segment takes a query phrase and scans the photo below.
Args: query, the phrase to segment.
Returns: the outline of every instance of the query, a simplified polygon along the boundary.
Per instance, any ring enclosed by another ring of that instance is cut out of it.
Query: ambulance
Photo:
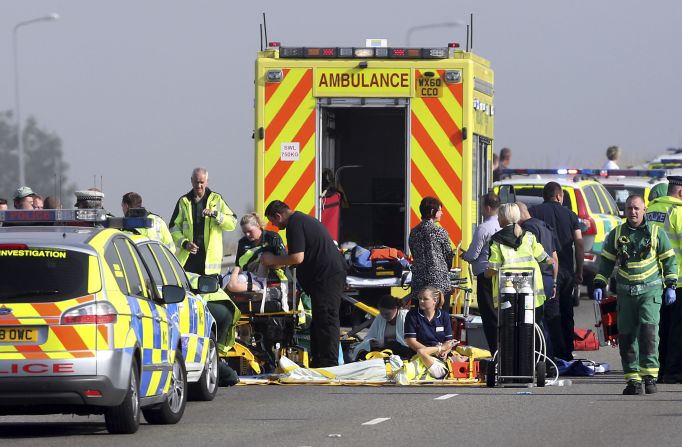
[[[364,47],[290,47],[271,42],[266,49],[258,53],[255,66],[255,206],[260,214],[272,200],[281,200],[294,209],[322,219],[322,195],[331,179],[343,196],[334,229],[339,243],[351,241],[363,246],[385,245],[410,252],[407,242],[410,230],[420,222],[419,204],[424,197],[435,196],[442,202],[444,214],[440,224],[448,231],[453,247],[461,243],[467,248],[479,219],[478,200],[491,186],[494,119],[494,76],[489,62],[476,54],[459,49],[457,44],[427,48],[410,48],[368,45]]]

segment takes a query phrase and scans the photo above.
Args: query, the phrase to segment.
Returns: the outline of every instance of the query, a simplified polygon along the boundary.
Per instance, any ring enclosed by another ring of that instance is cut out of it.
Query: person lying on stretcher
[[[235,267],[223,279],[223,288],[232,294],[236,302],[248,302],[248,297],[239,296],[240,292],[260,291],[267,288],[266,301],[281,301],[283,306],[286,307],[287,287],[287,278],[282,268],[269,269],[260,263],[261,253],[268,252],[278,256],[286,255],[286,250],[279,234],[264,229],[265,225],[262,219],[255,213],[251,213],[242,217],[240,223],[242,231],[245,236],[239,240],[235,263]],[[268,287],[268,283],[276,283],[278,287]]]
[[[390,295],[384,295],[379,300],[378,305],[378,309],[380,313],[373,321],[363,341],[354,348],[352,354],[353,361],[364,360],[367,353],[371,351],[376,351],[391,350],[393,354],[400,356],[402,358],[409,359],[416,354],[408,346],[404,336],[404,327],[405,320],[408,310],[399,308],[400,301]]]
[[[409,311],[405,319],[405,339],[409,347],[416,352],[430,376],[436,379],[444,378],[448,373],[445,364],[435,359],[445,360],[459,342],[453,339],[451,319],[449,313],[442,309],[445,300],[443,292],[436,288],[428,286],[418,292],[419,306]]]

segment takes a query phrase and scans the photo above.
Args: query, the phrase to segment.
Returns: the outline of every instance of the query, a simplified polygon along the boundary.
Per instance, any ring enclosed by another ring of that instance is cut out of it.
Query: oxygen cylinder
[[[532,282],[532,276],[527,272],[522,272],[518,292],[519,294],[517,320],[517,375],[533,377],[534,347],[533,343],[535,334],[534,323],[534,291]]]
[[[498,304],[499,302],[498,316],[498,354],[497,354],[499,369],[499,376],[514,375],[515,365],[515,342],[516,298],[516,293],[510,272],[505,272],[500,285]]]

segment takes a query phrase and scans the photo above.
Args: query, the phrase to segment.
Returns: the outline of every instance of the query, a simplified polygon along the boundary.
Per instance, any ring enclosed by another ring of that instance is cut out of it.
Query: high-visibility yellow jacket
[[[660,196],[648,203],[646,216],[647,221],[658,226],[664,230],[672,246],[676,256],[678,269],[678,277],[682,270],[682,200],[667,195]]]
[[[531,232],[526,232],[523,236],[523,241],[517,249],[493,240],[491,244],[490,254],[487,268],[498,271],[503,267],[524,268],[534,268],[534,294],[536,307],[543,305],[546,299],[541,271],[539,265],[540,262],[547,262],[549,256],[544,250],[542,246]],[[498,275],[493,276],[493,289],[494,305],[497,306],[499,292]]]
[[[607,236],[604,247],[600,255],[598,273],[595,277],[594,282],[595,287],[605,287],[610,276],[617,262],[616,280],[619,287],[629,287],[631,294],[638,294],[648,291],[652,286],[662,289],[663,285],[675,287],[678,277],[678,268],[674,251],[664,231],[659,231],[659,227],[646,221],[637,228],[632,228],[626,223],[622,224],[610,232]]]
[[[150,212],[146,217],[152,219],[152,228],[141,228],[136,230],[142,235],[152,240],[161,241],[171,252],[175,253],[175,245],[171,234],[165,221],[159,216]]]
[[[206,218],[204,228],[204,242],[206,254],[205,269],[205,274],[219,274],[221,270],[221,265],[223,254],[223,231],[233,231],[236,227],[237,223],[235,215],[222,198],[220,194],[207,190],[208,196],[206,207],[216,212],[216,218]],[[191,194],[186,194],[179,199],[174,214],[174,218],[171,224],[170,231],[176,246],[178,259],[184,267],[190,252],[183,247],[184,243],[193,240],[193,223]]]

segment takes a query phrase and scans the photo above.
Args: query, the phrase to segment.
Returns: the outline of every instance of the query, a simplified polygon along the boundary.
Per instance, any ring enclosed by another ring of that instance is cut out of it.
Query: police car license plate
[[[39,338],[39,332],[38,328],[34,327],[0,327],[0,342],[37,342]]]

